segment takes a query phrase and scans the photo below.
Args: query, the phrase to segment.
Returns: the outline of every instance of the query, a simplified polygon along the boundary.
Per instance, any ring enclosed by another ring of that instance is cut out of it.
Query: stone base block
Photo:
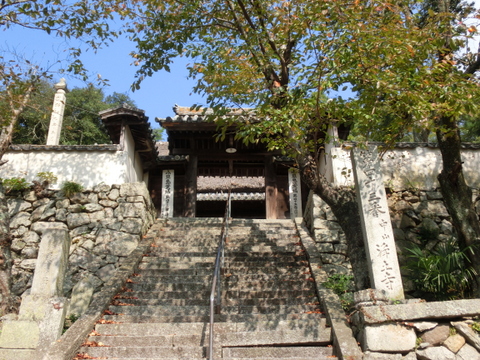
[[[36,295],[27,295],[22,301],[19,314],[19,321],[36,322],[38,327],[40,330],[40,344],[43,345],[49,344],[57,339],[61,336],[67,308],[69,304],[69,300],[67,298],[59,297],[50,298]]]
[[[364,329],[362,345],[363,345],[364,351],[402,353],[407,353],[413,350],[416,344],[416,335],[414,329],[395,324],[388,324],[384,325],[376,325],[368,326]]]
[[[71,303],[69,309],[67,313],[69,315],[74,315],[78,317],[82,315],[86,310],[91,301],[94,291],[95,286],[94,282],[91,278],[91,276],[88,276],[77,283],[74,287],[72,291]]]
[[[0,349],[0,359],[5,360],[31,360],[34,358],[35,354],[35,350],[27,349]]]
[[[20,320],[18,321],[8,321],[3,324],[2,332],[0,338],[0,348],[13,349],[36,349],[40,342],[40,327],[36,321]],[[3,358],[0,354],[0,359],[4,359]],[[9,359],[7,356],[5,359]]]

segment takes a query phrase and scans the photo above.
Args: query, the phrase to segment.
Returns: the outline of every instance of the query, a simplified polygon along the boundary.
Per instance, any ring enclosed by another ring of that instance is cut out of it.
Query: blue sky
[[[86,67],[92,74],[91,79],[95,80],[98,74],[109,81],[110,86],[105,87],[104,91],[106,95],[116,92],[128,94],[145,113],[149,118],[153,128],[157,128],[158,124],[154,121],[156,117],[162,118],[173,115],[172,107],[176,104],[187,106],[204,103],[199,95],[191,93],[195,82],[186,78],[188,74],[186,67],[188,59],[178,59],[171,67],[171,72],[162,71],[157,73],[152,77],[145,79],[139,91],[131,92],[130,87],[134,80],[135,66],[131,65],[132,59],[128,54],[134,50],[134,44],[124,38],[120,38],[109,46],[95,53],[91,51],[84,52],[81,59]],[[0,52],[9,49],[37,64],[45,67],[57,60],[65,58],[65,51],[74,44],[67,43],[64,39],[53,36],[40,31],[26,29],[16,26],[0,32]],[[53,80],[58,81],[61,77],[65,77],[69,88],[86,86],[85,83],[67,74],[56,74]],[[478,7],[480,0],[475,0],[476,7]]]
[[[171,66],[171,73],[164,71],[156,73],[153,77],[145,79],[139,91],[131,92],[130,87],[134,80],[135,66],[131,65],[131,58],[128,54],[134,49],[134,45],[125,38],[117,40],[108,47],[100,50],[96,54],[91,51],[84,52],[81,59],[86,67],[92,74],[91,78],[95,80],[98,74],[109,81],[110,86],[105,87],[104,91],[106,95],[116,92],[128,94],[145,113],[149,118],[153,128],[157,128],[158,124],[154,121],[156,117],[163,118],[174,114],[172,108],[175,104],[190,106],[196,103],[202,103],[202,97],[191,92],[195,82],[187,79],[188,73],[186,69],[188,59],[180,59]],[[15,27],[4,31],[0,31],[0,50],[9,49],[35,63],[45,67],[53,63],[57,60],[65,58],[65,51],[72,45],[60,38],[38,31]],[[56,83],[61,77],[65,77],[69,88],[86,86],[86,83],[67,74],[55,74],[54,79]]]

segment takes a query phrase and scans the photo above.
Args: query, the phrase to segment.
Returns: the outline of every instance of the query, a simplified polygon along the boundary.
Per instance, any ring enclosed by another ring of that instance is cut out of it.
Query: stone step
[[[267,257],[272,256],[276,257],[289,256],[301,256],[303,255],[299,247],[294,245],[278,246],[267,246],[251,244],[253,245],[233,246],[234,245],[225,247],[226,257],[234,256],[237,257]],[[216,247],[199,247],[177,246],[173,245],[159,248],[153,248],[148,256],[149,257],[169,258],[174,257],[191,258],[200,257],[216,256],[218,248]]]
[[[277,324],[278,322],[283,320],[293,322],[293,321],[304,320],[314,321],[320,328],[325,326],[325,320],[322,314],[314,313],[304,313],[302,314],[235,314],[225,315],[227,314],[214,315],[215,323],[237,322],[238,323],[242,322],[258,324],[262,322]],[[159,316],[125,315],[104,315],[104,319],[116,323],[175,323],[196,322],[209,323],[209,315],[197,316],[182,316],[178,315],[174,316]]]
[[[204,334],[207,330],[207,325],[203,322],[194,322],[190,323],[131,323],[109,324],[97,324],[95,328],[98,334],[105,336],[130,336],[133,334],[136,336],[169,336],[173,334],[178,335],[199,335]],[[220,329],[224,331],[234,331],[235,325],[223,323],[225,324],[218,324]]]
[[[269,289],[262,291],[242,291],[226,290],[222,291],[222,299],[266,299],[289,298],[302,298],[315,296],[315,292],[314,289],[302,290],[273,290]],[[142,299],[208,299],[210,295],[210,288],[203,291],[187,291],[183,292],[177,291],[126,291],[118,294],[119,298],[123,298],[134,297]]]
[[[280,358],[276,357],[269,357],[261,356],[260,358],[254,357],[256,358],[242,357],[243,358],[237,357],[225,357],[225,356],[221,359],[228,360],[259,360],[257,359],[265,360],[273,360],[277,359],[286,360],[297,360],[300,358],[298,357],[284,357]],[[300,359],[305,360],[333,360],[337,359],[337,357],[328,355],[328,356],[320,356],[309,357],[301,356]],[[118,360],[126,360],[124,359],[115,359]],[[134,359],[137,360],[144,360],[142,359]]]
[[[294,268],[308,268],[308,262],[301,257],[287,256],[283,259],[279,257],[260,257],[225,257],[223,268],[239,268],[237,269],[254,268],[256,272],[258,268],[271,267],[281,268],[287,270]],[[138,269],[143,270],[180,269],[213,268],[215,263],[215,257],[211,257],[181,258],[180,257],[170,258],[149,257],[144,259],[139,265]]]
[[[205,263],[209,265],[214,264],[216,255],[209,254],[208,256],[195,256],[191,257],[187,256],[176,256],[164,257],[154,256],[154,253],[149,256],[144,256],[138,267],[146,266],[146,264],[176,264],[180,263],[185,264],[196,264]]]
[[[228,333],[215,335],[215,341],[219,343],[224,347],[243,346],[274,346],[281,345],[286,346],[288,345],[297,347],[303,345],[317,345],[326,346],[331,343],[331,331],[319,331],[317,329],[284,330],[279,330],[275,329],[270,331],[263,331],[255,330],[244,332],[238,331],[234,333]]]
[[[162,261],[158,261],[154,260],[146,262],[146,261],[141,262],[138,267],[138,270],[155,270],[174,269],[172,270],[187,269],[185,270],[191,269],[192,271],[196,269],[210,269],[213,273],[214,262],[206,261],[208,262],[203,262],[197,261],[199,262],[188,261],[182,262],[180,261],[176,262]]]
[[[145,347],[158,346],[177,346],[190,347],[205,346],[205,337],[201,334],[195,335],[191,334],[179,335],[175,334],[171,335],[163,335],[137,336],[132,334],[128,336],[121,335],[119,336],[112,335],[106,336],[90,336],[87,341],[94,344],[96,343],[100,346],[118,347],[125,346]]]
[[[204,316],[209,314],[210,309],[209,305],[190,305],[186,306],[162,305],[157,306],[153,305],[133,306],[120,304],[128,304],[121,302],[117,302],[118,305],[109,306],[109,310],[117,314],[133,315],[152,316],[173,316],[178,315],[182,316],[193,315],[197,315]],[[301,304],[303,305],[251,305],[222,306],[221,311],[222,314],[258,314],[300,314],[314,312],[320,313],[319,305],[314,304],[310,305]]]
[[[316,296],[308,298],[301,297],[299,298],[274,298],[260,299],[222,299],[222,306],[256,306],[285,305],[318,305],[318,301]],[[118,297],[113,303],[114,304],[118,303],[127,304],[138,306],[190,306],[194,305],[207,306],[209,305],[209,298],[205,297],[202,299],[180,298],[181,299],[166,299],[160,298],[152,299],[138,298],[136,299],[131,297],[125,298]]]
[[[177,292],[175,291],[183,292],[187,292],[208,291],[211,287],[211,283],[192,283],[188,284],[170,283],[167,284],[155,283],[146,284],[142,283],[137,283],[127,283],[125,287],[133,291],[156,291]]]
[[[280,279],[276,281],[265,281],[223,282],[222,290],[227,291],[266,291],[271,290],[275,291],[282,290],[309,290],[313,291],[314,282],[308,281],[286,281]],[[134,281],[126,284],[126,288],[135,291],[178,291],[182,292],[189,291],[208,291],[211,287],[211,282],[207,281],[203,282],[181,283],[160,283],[156,282],[150,283],[136,282]]]
[[[260,325],[256,324],[243,324],[236,324],[236,328],[234,332],[230,326],[225,330],[218,326],[215,327],[215,336],[214,341],[225,346],[244,346],[279,345],[294,344],[298,345],[307,344],[328,345],[330,342],[331,333],[329,329],[323,329],[323,331],[319,331],[318,324],[310,324],[306,326],[303,324],[264,324]],[[209,329],[207,325],[204,330],[196,334],[184,334],[152,335],[140,336],[133,332],[130,336],[120,335],[108,335],[92,336],[88,338],[88,342],[90,342],[94,345],[115,347],[122,346],[142,347],[173,346],[191,347],[204,346],[208,338]]]
[[[92,358],[113,358],[117,359],[119,358],[136,359],[140,358],[151,359],[200,359],[206,357],[207,347],[165,346],[133,347],[134,346],[119,346],[117,347],[82,347],[79,352],[86,354]]]
[[[184,284],[195,283],[203,283],[207,284],[211,283],[213,276],[213,271],[208,275],[193,275],[195,274],[187,275],[167,275],[148,276],[149,272],[139,273],[140,276],[138,276],[132,279],[135,282],[144,284],[157,283],[164,283],[162,284],[171,283],[180,283]]]
[[[279,331],[289,331],[298,330],[304,334],[312,333],[321,334],[322,337],[330,333],[330,328],[325,328],[325,318],[318,314],[301,315],[297,318],[285,315],[277,317],[273,315],[265,316],[229,316],[226,322],[219,322],[215,323],[215,334],[233,334],[238,332]],[[150,336],[195,335],[204,336],[209,333],[208,324],[204,322],[178,323],[169,322],[169,323],[148,322],[146,323],[100,323],[96,325],[96,330],[99,335],[104,336],[131,336],[146,337]],[[247,321],[234,322],[234,319],[242,319]]]
[[[257,267],[251,270],[243,268],[237,269],[233,267],[228,268],[229,271],[224,271],[224,276],[233,275],[239,273],[243,275],[254,274],[276,275],[287,274],[295,274],[302,275],[309,274],[310,270],[304,266],[300,267],[290,268],[276,267],[270,266],[272,267]],[[212,264],[212,267],[208,267],[188,269],[184,268],[176,269],[138,269],[137,273],[142,276],[150,276],[173,275],[191,276],[194,275],[212,275],[214,269]]]
[[[313,281],[310,281],[287,280],[279,278],[275,279],[266,281],[257,280],[237,282],[226,282],[222,289],[226,291],[230,290],[243,291],[251,291],[274,290],[314,290],[314,285]]]
[[[304,251],[297,246],[292,246],[292,249],[287,249],[284,247],[278,247],[277,249],[267,248],[261,249],[260,246],[257,250],[237,248],[239,249],[225,247],[225,257],[228,258],[237,257],[242,259],[251,257],[252,259],[267,257],[275,257],[277,258],[286,257],[305,258]],[[204,248],[197,247],[196,251],[191,251],[191,247],[178,251],[173,248],[169,249],[165,247],[152,247],[150,254],[146,255],[145,258],[153,257],[164,258],[193,258],[197,257],[202,258],[208,255],[214,257],[216,256],[218,248],[212,248],[208,251],[204,251]]]
[[[308,265],[308,262],[303,254],[291,253],[268,254],[266,253],[233,254],[226,252],[225,256],[225,260],[226,264],[234,264],[238,262],[243,263],[254,263],[258,262],[262,263],[267,262],[277,261],[283,264],[289,262],[301,265]]]
[[[242,261],[238,260],[230,261],[226,258],[224,262],[223,268],[228,269],[235,270],[235,269],[242,273],[248,272],[255,273],[259,271],[266,273],[275,273],[284,274],[297,269],[306,273],[309,269],[306,262],[302,260],[298,261],[282,261],[282,259],[268,259],[253,261]],[[165,259],[161,260],[158,259],[140,263],[137,273],[153,270],[169,270],[173,271],[180,270],[184,270],[177,273],[183,273],[188,274],[188,270],[195,271],[199,270],[206,271],[210,269],[213,274],[214,261],[198,261],[188,260],[178,263],[170,262]]]
[[[153,269],[137,269],[137,273],[142,276],[150,276],[173,275],[179,275],[183,276],[198,275],[213,275],[213,264],[212,267],[189,268],[171,269],[173,268]]]
[[[269,358],[276,359],[331,359],[330,357],[333,353],[332,348],[328,347],[312,346],[303,346],[287,347],[280,346],[276,347],[230,347],[222,349],[224,359],[228,358],[229,359],[236,358],[243,359],[248,358],[265,360]]]
[[[221,278],[224,283],[229,285],[237,282],[242,283],[246,283],[268,281],[268,282],[295,281],[303,282],[304,281],[313,281],[313,280],[310,274],[296,273],[272,274],[257,274],[253,273],[247,274],[242,274],[241,271],[234,271],[233,269],[229,269],[230,271],[223,275]],[[207,275],[197,275],[193,274],[187,275],[172,275],[166,274],[151,276],[149,272],[138,273],[138,276],[132,278],[132,281],[145,284],[156,283],[180,283],[184,284],[195,283],[211,283],[213,276],[213,271]]]

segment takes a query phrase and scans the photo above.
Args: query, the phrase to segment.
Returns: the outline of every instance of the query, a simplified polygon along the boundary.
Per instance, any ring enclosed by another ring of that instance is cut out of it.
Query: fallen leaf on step
[[[126,282],[129,283],[134,283],[132,279],[127,279]]]
[[[78,353],[74,359],[74,360],[85,359],[95,359],[95,358],[88,355],[89,354],[82,353]]]
[[[116,294],[118,295],[115,295],[113,299],[136,299],[134,300],[138,299],[138,297],[132,296],[128,296],[120,294]]]
[[[125,303],[115,300],[110,303],[115,306],[134,306],[134,304]]]
[[[104,311],[104,315],[117,315],[117,314],[107,309],[107,310]]]
[[[306,311],[305,314],[323,314],[322,311],[321,311],[317,309],[317,310],[310,311]]]
[[[94,330],[88,335],[89,337],[94,336],[100,336],[102,335],[95,330]]]
[[[94,341],[86,341],[80,346],[91,347],[107,347],[103,343]]]
[[[96,323],[103,324],[116,324],[117,322],[110,320],[101,319]]]

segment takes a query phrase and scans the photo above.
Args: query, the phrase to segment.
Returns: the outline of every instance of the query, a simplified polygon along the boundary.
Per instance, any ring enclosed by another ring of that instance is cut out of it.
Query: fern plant
[[[409,254],[407,263],[405,268],[409,270],[413,279],[416,289],[422,293],[422,296],[436,300],[443,300],[464,298],[466,294],[470,289],[469,285],[475,275],[475,271],[471,265],[467,256],[466,252],[472,250],[468,248],[460,250],[455,240],[451,239],[448,241],[440,244],[434,249],[430,251],[421,249],[418,245],[414,244],[407,250]]]

